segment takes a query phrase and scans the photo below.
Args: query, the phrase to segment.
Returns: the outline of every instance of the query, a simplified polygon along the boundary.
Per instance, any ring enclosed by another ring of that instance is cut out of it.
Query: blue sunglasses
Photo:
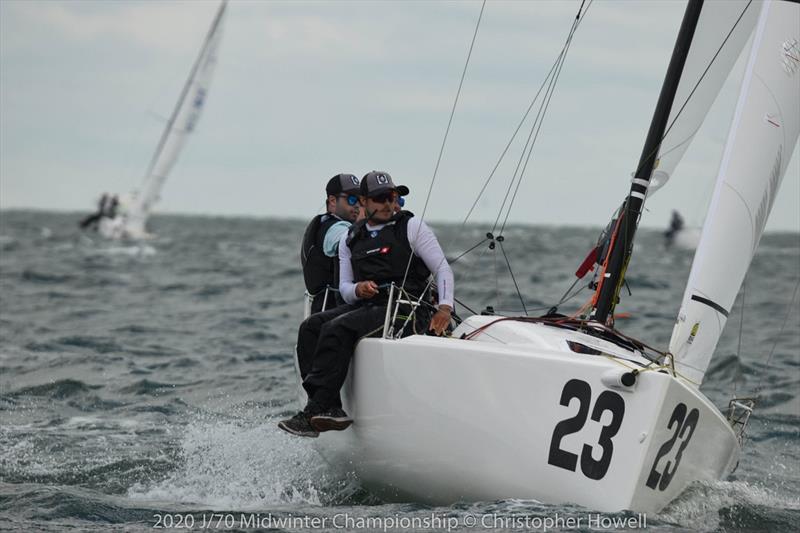
[[[358,202],[358,196],[354,195],[349,195],[341,194],[337,196],[341,198],[346,198],[347,200],[348,205],[353,206],[355,206]]]
[[[399,196],[397,200],[398,205],[402,208],[403,207],[404,207],[405,202],[404,197],[400,196]]]

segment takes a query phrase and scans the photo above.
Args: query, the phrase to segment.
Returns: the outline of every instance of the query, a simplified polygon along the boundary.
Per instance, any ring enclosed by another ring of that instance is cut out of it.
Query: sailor
[[[305,230],[301,250],[301,260],[306,288],[313,299],[311,309],[312,314],[323,310],[323,302],[326,309],[331,309],[341,302],[337,295],[326,289],[338,286],[338,263],[337,258],[339,241],[356,219],[359,211],[358,199],[359,181],[355,175],[342,173],[331,178],[326,185],[326,213],[314,217]]]
[[[672,212],[669,229],[664,232],[665,237],[667,246],[673,244],[676,234],[683,229],[685,224],[683,219],[677,210],[673,210]]]
[[[116,216],[119,205],[119,197],[115,194],[107,205],[107,209],[103,215],[113,220]]]
[[[92,226],[92,229],[97,230],[100,219],[106,215],[110,198],[109,197],[108,193],[103,193],[98,203],[98,207],[96,212],[84,218],[79,224],[80,228],[85,229],[88,227]]]
[[[433,271],[439,293],[439,304],[429,323],[423,324],[434,334],[441,335],[450,323],[454,297],[453,273],[433,232],[425,223],[408,211],[395,212],[398,197],[409,193],[407,186],[395,186],[389,173],[374,171],[362,177],[360,188],[360,202],[365,210],[365,218],[352,226],[339,245],[340,275],[339,288],[347,304],[312,316],[304,323],[307,331],[316,330],[318,339],[311,370],[302,382],[309,399],[304,410],[278,424],[281,429],[298,436],[317,437],[321,431],[346,429],[353,421],[341,408],[339,393],[347,375],[350,359],[360,338],[379,332],[384,322],[388,297],[385,288],[390,282],[402,287],[411,298],[423,297]]]

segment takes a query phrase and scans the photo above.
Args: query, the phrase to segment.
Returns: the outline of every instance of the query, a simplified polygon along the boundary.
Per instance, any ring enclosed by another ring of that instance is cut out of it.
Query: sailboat
[[[533,317],[478,315],[465,319],[448,338],[414,335],[398,338],[393,331],[394,304],[388,306],[383,336],[359,341],[342,394],[344,408],[355,420],[347,431],[326,433],[314,443],[329,462],[350,468],[366,486],[388,499],[446,504],[458,501],[490,501],[513,498],[552,503],[573,503],[601,511],[658,512],[695,481],[724,479],[738,464],[745,425],[754,405],[742,399],[733,399],[726,416],[699,389],[737,293],[755,251],[800,130],[800,4],[781,0],[713,2],[689,0],[639,163],[628,194],[609,227],[604,253],[595,261],[597,288],[586,315]],[[668,350],[659,351],[614,329],[613,319],[645,199],[669,178],[725,77],[751,34],[752,45],[711,203]],[[401,288],[391,286],[389,301],[400,300]]]
[[[195,62],[183,87],[172,113],[167,122],[140,188],[122,200],[117,214],[100,218],[98,228],[100,234],[108,238],[144,239],[152,236],[146,229],[146,224],[155,204],[159,200],[162,188],[180,153],[189,135],[194,131],[205,103],[217,61],[217,53],[222,33],[222,26],[227,0],[222,0]]]

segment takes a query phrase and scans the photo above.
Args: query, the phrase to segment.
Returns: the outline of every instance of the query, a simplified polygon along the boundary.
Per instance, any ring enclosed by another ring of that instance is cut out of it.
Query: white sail
[[[175,163],[188,136],[194,129],[200,116],[210,85],[217,59],[217,51],[221,38],[221,25],[227,2],[224,0],[221,4],[179,99],[159,142],[142,185],[132,200],[125,213],[124,233],[134,238],[146,235],[145,224],[153,206],[158,200],[165,181]]]
[[[656,168],[652,175],[648,193],[652,194],[667,182],[696,134],[752,32],[758,17],[758,3],[751,0],[727,0],[723,1],[707,1],[703,5],[672,108],[668,122],[671,126],[661,144]]]
[[[800,124],[800,4],[781,0],[764,2],[760,7],[760,15],[739,98],[720,167],[714,192],[670,344],[680,374],[698,385],[702,380],[761,236],[769,213],[798,137]]]

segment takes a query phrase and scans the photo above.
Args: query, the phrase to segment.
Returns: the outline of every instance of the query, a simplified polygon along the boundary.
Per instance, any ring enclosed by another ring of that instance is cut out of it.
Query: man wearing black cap
[[[360,202],[365,211],[365,218],[354,224],[339,244],[340,292],[347,305],[317,315],[322,319],[312,366],[302,385],[310,397],[305,409],[289,419],[279,422],[279,428],[298,436],[317,437],[321,431],[346,429],[353,422],[341,408],[339,392],[346,378],[350,360],[359,338],[379,332],[384,322],[388,297],[385,287],[393,283],[415,299],[423,297],[429,285],[429,276],[434,272],[440,303],[426,328],[440,336],[449,324],[454,302],[453,273],[431,228],[408,211],[395,212],[398,197],[410,193],[406,186],[396,186],[387,172],[372,171],[363,177],[360,186]]]
[[[326,213],[314,217],[305,230],[301,250],[301,260],[306,288],[313,299],[311,307],[312,314],[323,310],[323,302],[326,310],[337,306],[337,298],[333,293],[325,294],[328,287],[336,288],[338,284],[338,246],[342,235],[346,234],[350,226],[357,218],[359,207],[358,203],[359,181],[354,174],[338,174],[329,180],[326,187]]]

